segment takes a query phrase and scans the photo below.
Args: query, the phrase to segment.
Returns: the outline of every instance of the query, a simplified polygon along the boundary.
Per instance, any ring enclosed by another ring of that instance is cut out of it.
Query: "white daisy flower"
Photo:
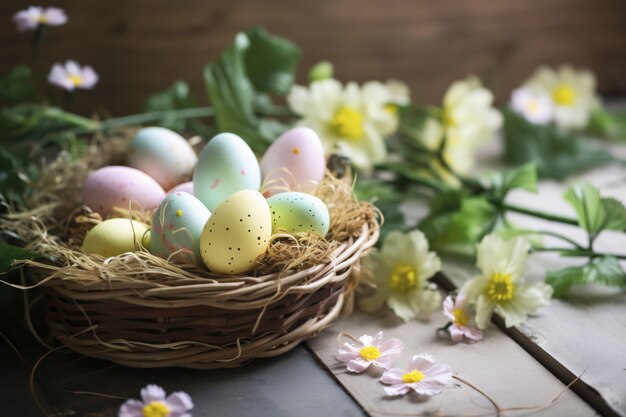
[[[422,134],[422,139],[425,145],[431,149],[438,150],[445,136],[446,140],[444,155],[447,164],[456,172],[460,174],[468,174],[474,166],[474,156],[477,148],[493,139],[502,125],[502,115],[493,105],[494,98],[491,92],[482,86],[479,80],[473,76],[466,79],[455,82],[448,89],[444,97],[441,118],[437,119],[432,118],[426,121]]]
[[[376,292],[371,296],[360,300],[360,307],[365,311],[372,312],[377,310],[385,304],[399,317],[405,321],[411,320],[419,314],[426,314],[438,309],[441,303],[441,296],[435,285],[427,281],[441,269],[441,261],[435,252],[429,252],[428,242],[422,232],[416,230],[406,234],[396,231],[392,231],[386,237],[380,251],[370,254],[366,259],[366,267],[372,272],[372,281],[376,288]]]
[[[374,164],[386,160],[386,149],[383,137],[392,133],[397,129],[398,118],[395,106],[407,104],[409,100],[407,87],[398,82],[391,81],[386,84],[374,81],[366,83],[361,87],[353,82],[343,85],[334,78],[311,82],[310,87],[294,86],[287,97],[288,106],[302,118],[298,124],[312,128],[319,134],[327,152],[339,152],[350,158],[356,167],[363,170],[369,170]]]
[[[550,96],[543,91],[530,89],[531,88],[522,87],[512,91],[511,104],[512,110],[521,115],[527,120],[532,123],[539,124],[546,124],[552,121],[554,113],[554,106]]]
[[[191,417],[190,411],[194,406],[191,398],[186,392],[175,392],[167,396],[165,391],[158,385],[151,384],[141,389],[141,400],[134,399],[130,399],[123,403],[118,412],[118,417]]]
[[[359,338],[359,344],[353,344],[345,341],[340,348],[337,357],[338,360],[347,364],[347,370],[351,372],[358,373],[364,372],[372,365],[384,369],[389,369],[394,359],[400,356],[403,350],[403,344],[399,339],[393,338],[387,340],[383,340],[383,332],[379,331],[374,337],[368,335],[364,335]]]
[[[68,60],[64,65],[59,63],[54,64],[48,76],[48,81],[52,84],[69,91],[73,91],[76,89],[92,89],[97,83],[99,78],[98,75],[91,66],[87,66],[81,67],[76,61]]]
[[[461,290],[467,297],[468,302],[474,304],[476,309],[476,323],[481,330],[486,328],[494,311],[503,317],[507,327],[515,326],[524,322],[529,314],[535,313],[539,308],[548,305],[553,292],[553,288],[542,282],[531,284],[526,283],[523,276],[530,245],[526,239],[520,237],[509,240],[505,240],[495,235],[488,235],[479,244],[477,250],[477,265],[483,274],[467,281]]]
[[[554,105],[554,120],[557,126],[566,129],[578,129],[583,128],[587,125],[592,112],[599,107],[599,100],[596,94],[596,81],[594,76],[591,72],[584,70],[576,70],[566,64],[556,70],[546,67],[539,68],[531,78],[523,85],[537,91],[542,91],[550,97]]]
[[[381,383],[388,385],[383,388],[388,396],[397,396],[404,395],[412,391],[422,396],[428,397],[440,394],[443,390],[452,380],[452,374],[448,365],[435,362],[435,360],[430,354],[420,354],[412,357],[408,369],[396,368],[391,369],[385,372],[380,379]]]
[[[31,6],[26,9],[18,12],[13,16],[13,20],[17,26],[17,31],[22,32],[29,30],[36,30],[40,25],[55,26],[59,26],[65,24],[68,19],[64,10],[59,8],[53,7],[44,8],[39,6]]]

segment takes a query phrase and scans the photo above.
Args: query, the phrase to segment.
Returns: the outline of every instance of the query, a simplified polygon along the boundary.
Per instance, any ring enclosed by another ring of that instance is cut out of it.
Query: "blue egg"
[[[201,233],[211,213],[199,200],[192,195],[185,192],[175,192],[166,196],[153,216],[150,234],[150,252],[162,258],[188,264],[202,264],[199,247]]]
[[[283,232],[291,233],[306,232],[315,232],[323,236],[327,235],[330,225],[330,215],[327,207],[321,200],[314,196],[306,193],[298,192],[285,192],[272,196],[267,199],[271,214],[274,233]]]
[[[251,190],[258,191],[261,184],[261,176],[259,164],[253,152],[243,139],[233,133],[221,133],[209,141],[200,154],[193,176],[194,195],[212,211],[231,195],[242,190]]]

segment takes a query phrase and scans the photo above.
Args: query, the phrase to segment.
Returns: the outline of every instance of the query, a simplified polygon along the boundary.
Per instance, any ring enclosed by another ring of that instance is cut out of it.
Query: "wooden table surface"
[[[358,336],[384,330],[386,337],[398,337],[404,341],[407,354],[427,352],[450,365],[454,373],[473,383],[496,401],[501,408],[544,406],[564,390],[557,401],[548,408],[506,413],[512,415],[571,416],[626,416],[626,292],[592,288],[567,300],[555,300],[518,329],[502,330],[494,325],[487,331],[484,340],[475,344],[451,344],[447,339],[438,337],[435,330],[447,322],[441,314],[435,312],[429,320],[401,324],[388,314],[375,316],[358,313],[343,319],[306,344],[279,358],[260,360],[241,368],[212,371],[198,371],[179,369],[141,370],[126,368],[60,351],[46,358],[38,368],[34,385],[42,404],[52,416],[114,416],[122,400],[75,394],[77,390],[125,397],[137,397],[140,388],[148,383],[158,383],[168,390],[185,390],[191,394],[196,404],[194,416],[390,416],[406,415],[485,416],[496,415],[492,406],[476,392],[456,381],[440,395],[420,403],[410,396],[391,400],[385,399],[376,375],[355,375],[347,373],[344,366],[335,359],[338,347],[337,334],[342,331]],[[21,322],[13,320],[13,325],[2,330],[24,357],[24,364],[4,340],[0,344],[2,387],[0,391],[1,415],[40,415],[28,387],[31,366],[45,351],[30,338]],[[568,214],[574,214],[560,198],[566,184],[543,181],[538,194],[518,192],[511,196],[512,201]],[[604,193],[626,201],[626,168],[612,166],[592,171],[572,181],[584,179],[598,186]],[[530,256],[526,275],[533,280],[542,280],[546,270],[560,267],[568,263],[554,256],[544,254]],[[470,261],[452,260],[444,263],[445,283],[458,286],[477,272]],[[624,253],[626,237],[608,232],[597,241],[597,249]],[[547,223],[517,215],[515,222],[528,227],[556,227]],[[558,231],[577,239],[583,238],[575,228],[557,225]],[[19,304],[2,306],[2,313],[19,311]],[[414,217],[420,214],[420,207],[409,204],[408,209]],[[626,157],[626,147],[613,147],[615,154]],[[569,391],[565,386],[577,376],[582,378]]]

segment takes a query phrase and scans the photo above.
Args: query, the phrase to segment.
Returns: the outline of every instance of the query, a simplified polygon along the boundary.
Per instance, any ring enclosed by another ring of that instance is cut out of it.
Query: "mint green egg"
[[[272,218],[273,233],[285,232],[289,233],[308,232],[314,232],[319,233],[322,237],[327,235],[330,225],[330,215],[327,207],[321,200],[314,196],[306,193],[298,192],[285,192],[273,196],[267,199]]]

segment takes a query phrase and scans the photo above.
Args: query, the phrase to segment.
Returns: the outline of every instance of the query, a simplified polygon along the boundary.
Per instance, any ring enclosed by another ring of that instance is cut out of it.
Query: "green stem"
[[[579,250],[584,250],[585,248],[572,239],[559,233],[550,231],[533,231],[533,232],[529,234],[537,234],[555,237],[560,239],[571,244]]]
[[[533,248],[531,252],[559,252],[562,256],[579,257],[596,257],[607,256],[614,257],[618,259],[626,259],[626,255],[621,254],[607,253],[600,253],[588,250],[582,249],[583,250],[568,248],[562,248],[555,247],[551,248]]]
[[[538,210],[535,210],[511,204],[505,203],[498,204],[502,210],[514,212],[551,221],[572,225],[578,226],[578,222],[576,219],[562,216]]]
[[[57,107],[50,107],[46,106],[43,110],[43,116],[47,118],[52,119],[72,125],[78,128],[87,129],[93,129],[100,123],[96,121],[79,115],[64,111]]]

